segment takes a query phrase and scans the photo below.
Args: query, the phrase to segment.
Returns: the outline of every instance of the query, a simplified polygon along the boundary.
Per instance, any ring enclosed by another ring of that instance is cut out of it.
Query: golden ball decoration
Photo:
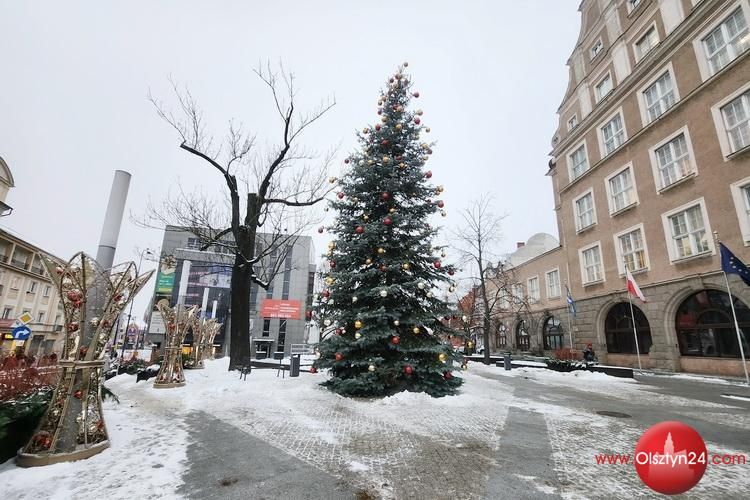
[[[363,131],[364,134],[368,134],[370,132],[369,128],[364,128]]]
[[[368,366],[368,371],[370,372],[374,372],[376,369],[376,367],[372,364]]]
[[[365,262],[366,265],[368,265],[372,264],[372,260],[371,258],[367,258]]]
[[[331,285],[334,283],[334,279],[330,276],[325,279],[325,283],[330,286]]]
[[[398,320],[394,320],[393,323],[394,326],[398,327],[400,325],[400,321]]]
[[[390,214],[392,214],[396,212],[396,209],[394,208],[390,208],[389,211]]]
[[[383,116],[381,119],[381,120],[383,123],[387,122],[387,117]]]
[[[406,164],[402,162],[400,163],[399,164],[399,168],[404,169],[406,168]]]
[[[337,179],[336,177],[330,177],[329,179],[329,183],[333,184],[334,183],[338,180]]]
[[[329,242],[327,246],[328,249],[330,250],[334,248],[335,248],[335,243],[333,242]]]
[[[369,216],[366,214],[363,215],[363,220],[365,221],[369,221]]]
[[[444,353],[440,353],[438,357],[438,359],[442,362],[446,362],[447,359],[447,355]]]
[[[388,156],[384,156],[382,160],[385,163],[389,163],[390,161],[390,157]]]
[[[419,327],[415,326],[412,330],[414,334],[419,334],[420,332],[421,331]]]
[[[374,163],[375,162],[371,159],[370,158],[367,162],[368,165],[373,165]]]
[[[353,295],[351,299],[352,303],[356,303],[358,301],[358,297]]]
[[[377,253],[381,255],[385,253],[387,251],[383,248],[381,247],[377,249]]]
[[[423,114],[423,110],[419,109],[416,112],[417,115],[422,116]]]
[[[324,321],[324,325],[326,326],[330,326],[331,324],[331,320],[329,319],[325,319]]]
[[[362,336],[361,333],[357,332],[355,334],[355,339],[359,340]]]
[[[404,263],[403,265],[402,263],[402,268],[407,271],[411,269],[411,267],[409,263]]]
[[[402,128],[402,124],[399,123],[395,126],[396,130],[401,130]]]
[[[354,325],[356,329],[361,329],[363,326],[363,322],[360,320],[355,320]]]

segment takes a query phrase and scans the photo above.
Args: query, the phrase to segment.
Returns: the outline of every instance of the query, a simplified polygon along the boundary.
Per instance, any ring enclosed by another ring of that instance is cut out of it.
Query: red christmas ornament
[[[112,326],[111,322],[109,320],[105,320],[102,323],[102,325],[104,328],[108,328]]]
[[[428,155],[430,155],[434,152],[433,151],[432,149],[428,149],[427,152]]]
[[[413,122],[418,125],[422,122],[421,121],[419,117],[415,117],[413,121],[415,121]]]
[[[381,129],[381,125],[380,124],[376,124],[375,126],[375,130],[378,131]]]
[[[392,336],[394,337],[391,337],[391,341],[394,345],[398,345],[400,342],[400,337],[396,336]]]
[[[357,226],[355,230],[356,233],[358,234],[362,234],[364,231],[364,227],[360,226]]]
[[[384,140],[381,141],[381,145],[386,146],[389,144],[389,141],[384,139]]]
[[[329,265],[332,269],[336,267],[336,263],[335,261],[331,261],[330,260]]]
[[[339,199],[343,199],[345,195],[344,194],[343,192],[339,192],[337,195]]]
[[[451,372],[444,372],[444,379],[448,380],[452,378],[453,378],[453,376]]]
[[[416,93],[415,91],[412,95],[414,96],[412,97],[418,98],[420,95],[418,91]]]
[[[452,268],[448,270],[448,274],[451,276],[452,276],[456,273],[455,272]]]
[[[445,205],[444,201],[440,200],[437,201],[437,205],[439,208],[443,208]]]
[[[343,355],[341,353],[337,352],[336,354],[335,352],[335,357],[336,361],[339,361],[343,359]]]
[[[345,165],[346,164],[350,163],[350,159],[348,158],[347,157],[344,161]]]
[[[441,268],[441,264],[440,260],[436,260],[433,265],[434,265],[434,267],[438,269]]]
[[[390,199],[391,197],[390,193],[386,192],[382,192],[384,193],[381,193],[381,198],[386,201]]]
[[[392,223],[392,219],[388,217],[386,217],[383,222],[385,225],[390,226]]]
[[[341,327],[335,329],[335,333],[338,335],[342,335],[344,332],[343,328],[339,328]]]
[[[69,300],[73,302],[76,302],[81,300],[83,296],[81,292],[78,290],[69,290],[66,295]]]
[[[79,323],[77,322],[72,322],[67,325],[67,329],[69,332],[73,332],[78,331],[79,327]]]
[[[309,369],[309,373],[313,374],[317,373],[317,368],[313,366]]]
[[[394,79],[392,76],[389,80],[389,83],[394,83]]]
[[[82,391],[80,390],[76,390],[74,394],[74,397],[78,399],[82,399]]]
[[[380,115],[382,114],[382,109],[378,109],[377,114]]]
[[[404,373],[408,375],[411,375],[413,372],[413,367],[409,365],[406,365],[404,368]]]
[[[330,291],[328,290],[324,290],[321,294],[323,297],[328,298],[330,295]]]
[[[397,155],[395,158],[396,161],[400,161],[402,158],[402,156],[401,155]]]
[[[324,231],[324,226],[323,228],[322,226],[318,228],[318,233],[322,234]]]
[[[387,267],[385,265],[381,265],[379,269],[380,269],[381,272],[385,272],[387,271]]]
[[[427,171],[425,174],[425,177],[429,179],[430,178],[431,178],[433,174],[432,173],[431,171]]]

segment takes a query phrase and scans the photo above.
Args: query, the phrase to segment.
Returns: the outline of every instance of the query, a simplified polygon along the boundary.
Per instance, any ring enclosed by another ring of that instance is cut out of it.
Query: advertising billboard
[[[299,320],[301,312],[301,301],[295,300],[263,299],[261,307],[261,317],[266,318],[275,318]]]

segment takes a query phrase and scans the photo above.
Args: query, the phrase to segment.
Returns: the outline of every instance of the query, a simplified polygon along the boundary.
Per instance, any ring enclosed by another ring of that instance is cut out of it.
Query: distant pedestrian
[[[586,347],[583,352],[583,355],[584,361],[589,362],[594,362],[595,358],[595,353],[593,349],[592,343],[588,343]]]
[[[57,357],[56,353],[52,353],[50,356],[50,364],[54,365],[55,364],[57,363]]]

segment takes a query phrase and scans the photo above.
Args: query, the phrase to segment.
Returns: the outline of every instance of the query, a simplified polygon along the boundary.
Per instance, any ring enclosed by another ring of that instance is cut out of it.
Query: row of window
[[[15,319],[14,312],[14,307],[10,306],[5,306],[3,309],[1,319]],[[43,324],[46,316],[46,312],[41,311],[37,313],[35,324],[36,323]],[[57,313],[55,320],[55,325],[61,324],[62,315]],[[26,313],[31,314],[31,309],[22,309],[21,315]]]
[[[700,198],[661,215],[669,258],[671,263],[715,252],[704,198]],[[631,272],[647,270],[649,266],[648,253],[643,224],[639,224],[613,235],[619,272],[624,275],[626,265]],[[602,258],[602,242],[598,241],[579,249],[579,261],[581,269],[582,283],[586,285],[600,282],[605,280]],[[743,204],[739,209],[746,220],[750,218],[750,177],[739,188],[743,197]]]
[[[705,59],[706,71],[705,79],[724,68],[750,47],[750,31],[748,27],[747,16],[741,4],[699,39],[698,45]],[[747,92],[721,105],[714,115],[725,157],[750,145],[750,111]],[[637,94],[644,127],[655,120],[675,104],[679,99],[673,68],[669,63],[666,68],[644,86]],[[605,157],[617,150],[627,138],[622,111],[618,110],[614,115],[609,117],[597,128],[601,157]],[[589,165],[586,156],[585,145],[578,145],[568,156],[569,177],[571,182],[588,170]],[[656,27],[652,26],[635,44],[636,59],[641,58],[659,42]],[[612,73],[607,71],[594,85],[596,102],[603,100],[614,88]],[[568,130],[575,128],[580,123],[576,114],[568,119]],[[699,58],[701,68],[704,61]],[[595,47],[600,46],[600,40]]]
[[[20,277],[15,276],[10,279],[9,288],[12,290],[20,290],[21,285],[22,281]],[[39,289],[39,282],[30,280],[27,285],[26,292],[30,294],[35,294]],[[43,288],[43,297],[50,297],[52,288],[51,285],[45,285]],[[2,273],[0,273],[0,281],[2,281]]]

